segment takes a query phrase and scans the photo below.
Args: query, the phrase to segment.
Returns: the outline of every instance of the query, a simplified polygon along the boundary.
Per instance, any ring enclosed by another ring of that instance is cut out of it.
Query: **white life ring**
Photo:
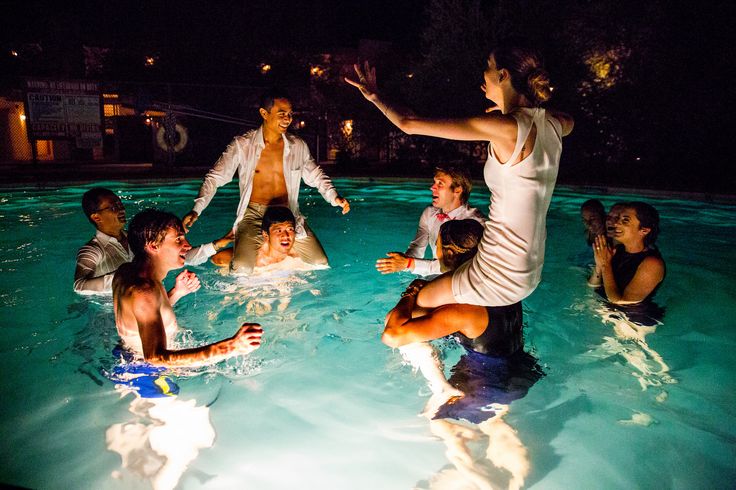
[[[174,129],[178,135],[178,141],[172,148],[174,152],[179,153],[185,148],[188,142],[188,134],[186,128],[177,122]],[[162,124],[158,129],[156,135],[156,140],[159,147],[165,151],[169,151],[169,147],[166,142],[165,137],[165,129]]]

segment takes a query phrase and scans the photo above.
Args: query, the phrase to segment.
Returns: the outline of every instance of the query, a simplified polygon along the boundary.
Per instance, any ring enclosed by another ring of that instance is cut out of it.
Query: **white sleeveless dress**
[[[546,232],[546,217],[557,177],[562,146],[562,128],[560,122],[541,108],[521,108],[510,114],[517,120],[518,127],[516,147],[508,162],[516,161],[533,126],[538,129],[531,154],[516,164],[500,164],[490,143],[489,155],[484,168],[484,176],[491,193],[488,219],[485,224],[484,233],[475,257],[458,268],[452,276],[452,290],[457,303],[487,306],[501,306],[514,304],[530,295],[539,283],[544,259]]]

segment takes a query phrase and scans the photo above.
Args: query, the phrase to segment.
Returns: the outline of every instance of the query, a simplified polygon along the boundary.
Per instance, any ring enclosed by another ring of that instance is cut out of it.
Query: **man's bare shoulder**
[[[119,297],[127,296],[127,297],[143,295],[144,296],[152,294],[160,295],[160,290],[155,280],[141,275],[133,263],[125,263],[120,266],[116,272],[113,281],[113,295]]]

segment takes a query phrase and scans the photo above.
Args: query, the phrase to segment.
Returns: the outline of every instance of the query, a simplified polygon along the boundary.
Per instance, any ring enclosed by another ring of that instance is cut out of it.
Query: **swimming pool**
[[[459,472],[445,454],[448,447],[420,414],[429,395],[425,382],[379,341],[383,318],[412,277],[407,274],[380,276],[372,264],[387,251],[404,249],[413,236],[419,214],[429,201],[428,182],[376,182],[336,179],[336,186],[351,202],[351,213],[343,217],[310,189],[304,191],[302,209],[330,257],[332,269],[278,278],[278,284],[240,283],[207,265],[194,268],[204,283],[200,291],[181,300],[176,309],[181,326],[192,330],[181,341],[193,343],[229,336],[241,321],[258,321],[265,327],[264,345],[249,358],[229,361],[215,367],[171,376],[180,387],[181,417],[166,426],[130,395],[122,395],[102,373],[113,369],[116,338],[110,300],[75,295],[71,290],[76,250],[94,233],[80,209],[81,194],[92,185],[51,188],[4,188],[0,202],[0,343],[1,355],[0,483],[36,488],[147,488],[164,463],[149,448],[168,438],[186,464],[168,468],[184,489],[252,488],[257,489],[326,488],[345,489],[473,488],[469,474]],[[593,260],[584,243],[577,209],[586,198],[600,197],[606,206],[633,196],[595,196],[558,188],[548,216],[547,256],[542,285],[525,302],[526,344],[547,373],[523,398],[512,403],[504,421],[513,429],[529,464],[525,488],[730,488],[736,479],[736,387],[735,378],[736,315],[733,241],[736,219],[735,206],[680,200],[647,198],[662,214],[661,250],[667,262],[667,277],[656,301],[667,309],[663,324],[639,342],[626,337],[627,326],[606,317],[596,296],[585,286],[586,264]],[[156,206],[184,215],[197,191],[199,180],[165,183],[99,183],[121,194],[131,216],[143,207]],[[218,237],[231,225],[237,202],[237,185],[222,188],[189,235],[194,245]],[[479,439],[469,443],[480,480],[505,484],[510,474],[493,466],[485,454],[487,441]],[[470,203],[487,211],[488,190],[475,189]],[[447,369],[460,357],[459,349],[447,345]],[[151,429],[170,427],[152,438]]]

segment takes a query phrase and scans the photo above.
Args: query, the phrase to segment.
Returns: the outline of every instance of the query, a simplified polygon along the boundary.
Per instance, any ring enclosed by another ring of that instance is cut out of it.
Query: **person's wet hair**
[[[106,188],[96,187],[85,192],[82,197],[82,209],[89,221],[94,224],[94,222],[91,218],[91,215],[98,211],[100,205],[100,201],[105,197],[110,197],[117,198],[117,195],[112,191]]]
[[[259,101],[259,108],[262,108],[269,112],[270,112],[273,106],[276,99],[285,99],[290,101],[292,99],[287,92],[283,89],[279,87],[272,87],[262,94]]]
[[[461,203],[466,204],[469,199],[470,193],[472,189],[472,183],[469,171],[465,168],[452,166],[437,166],[435,169],[435,174],[442,172],[451,178],[451,190],[454,190],[458,186],[462,187],[463,191],[460,197]]]
[[[647,203],[638,201],[634,201],[626,204],[626,207],[635,210],[641,228],[649,228],[650,232],[644,237],[644,245],[648,247],[653,246],[656,242],[659,232],[659,213],[655,208]]]
[[[270,227],[274,224],[285,222],[289,222],[294,226],[296,226],[296,221],[293,214],[289,208],[282,206],[271,206],[265,211],[262,221],[261,230],[266,233],[270,233]]]
[[[502,44],[494,49],[490,55],[495,61],[497,70],[506,69],[510,73],[512,87],[519,93],[524,95],[537,106],[551,99],[551,88],[549,76],[543,65],[541,55],[535,50],[510,44]]]
[[[150,208],[136,214],[131,221],[128,230],[128,239],[131,250],[136,258],[146,256],[145,247],[147,243],[159,244],[163,241],[169,228],[172,228],[182,235],[185,232],[180,219],[172,213]]]
[[[590,199],[586,201],[581,205],[581,211],[587,211],[591,212],[598,213],[602,216],[605,216],[605,209],[602,203],[597,199]]]
[[[581,214],[586,230],[587,235],[586,239],[589,245],[591,246],[596,236],[606,233],[606,213],[603,204],[598,199],[590,199],[581,204]]]
[[[483,234],[483,225],[476,220],[468,219],[463,220],[452,220],[444,222],[440,228],[439,235],[441,239],[442,253],[442,260],[443,264],[447,270],[454,270],[463,263],[470,259],[476,254],[478,245]]]

